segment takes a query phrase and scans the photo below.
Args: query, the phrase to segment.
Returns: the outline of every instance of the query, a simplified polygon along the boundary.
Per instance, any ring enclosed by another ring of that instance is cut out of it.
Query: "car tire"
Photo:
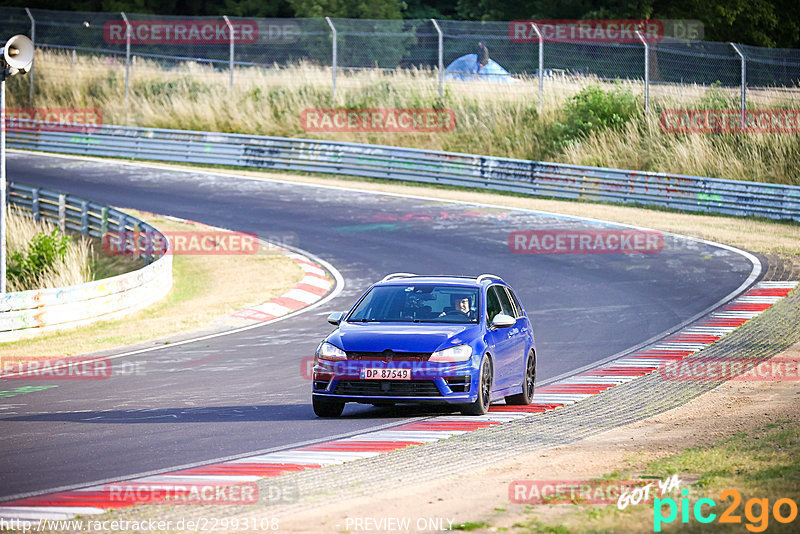
[[[315,396],[312,397],[312,402],[314,413],[319,417],[340,417],[343,411],[345,403],[342,402],[332,401]]]
[[[480,371],[480,376],[477,399],[472,403],[463,406],[461,409],[462,414],[467,415],[483,415],[487,413],[491,402],[491,395],[493,379],[492,359],[486,354],[481,362]]]
[[[522,392],[514,395],[506,396],[505,399],[507,405],[528,405],[532,403],[535,389],[536,367],[535,351],[531,350],[526,361],[526,369],[522,387]]]

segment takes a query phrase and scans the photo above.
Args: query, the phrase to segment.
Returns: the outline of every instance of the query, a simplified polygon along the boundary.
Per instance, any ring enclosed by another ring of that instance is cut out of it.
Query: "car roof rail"
[[[392,273],[385,276],[381,281],[381,282],[390,280],[398,278],[404,278],[417,276],[419,276],[413,273],[399,272],[397,273]]]
[[[496,275],[492,274],[485,273],[480,275],[476,279],[478,283],[482,283],[485,280],[489,280],[493,279],[505,283],[505,281],[500,277]]]

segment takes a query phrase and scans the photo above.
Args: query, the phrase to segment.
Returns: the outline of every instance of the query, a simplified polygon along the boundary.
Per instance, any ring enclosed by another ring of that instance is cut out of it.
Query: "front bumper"
[[[312,383],[312,394],[316,397],[322,397],[345,402],[373,403],[380,402],[440,404],[462,404],[474,402],[478,394],[478,373],[471,361],[456,363],[440,363],[399,361],[389,362],[370,360],[350,360],[335,362],[318,360],[313,368]],[[410,380],[361,379],[360,375],[363,368],[398,369],[408,369],[410,373]]]

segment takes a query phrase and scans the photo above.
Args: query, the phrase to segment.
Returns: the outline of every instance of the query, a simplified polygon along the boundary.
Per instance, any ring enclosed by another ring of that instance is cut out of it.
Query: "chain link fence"
[[[304,66],[306,80],[331,87],[331,103],[346,104],[336,90],[357,89],[368,80],[383,76],[395,91],[424,87],[444,98],[449,88],[480,93],[510,92],[524,95],[540,106],[549,98],[561,98],[579,83],[621,82],[644,96],[646,107],[653,96],[666,105],[696,100],[711,88],[723,96],[723,104],[754,108],[787,101],[792,105],[800,101],[800,49],[774,49],[663,36],[655,41],[632,35],[615,41],[552,39],[547,25],[531,21],[498,22],[494,21],[475,22],[425,19],[409,20],[231,18],[227,17],[182,17],[125,13],[92,13],[1,7],[0,14],[5,22],[6,38],[18,33],[30,36],[39,51],[55,51],[72,59],[54,66],[58,75],[70,76],[74,68],[87,68],[78,58],[94,58],[93,68],[107,66],[109,77],[124,76],[125,95],[149,72],[166,78],[188,74],[195,78],[215,79],[233,88],[240,84],[280,84],[280,77],[264,74],[295,66]],[[38,92],[34,67],[29,82],[31,103]],[[174,88],[167,84],[164,89],[166,97]],[[482,66],[483,53],[491,60]]]

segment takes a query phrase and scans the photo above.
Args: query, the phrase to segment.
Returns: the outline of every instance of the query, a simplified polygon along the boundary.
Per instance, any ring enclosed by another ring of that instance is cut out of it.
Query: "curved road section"
[[[103,161],[14,153],[8,160],[9,179],[65,191],[101,202],[194,220],[290,244],[330,262],[345,277],[344,292],[323,306],[292,318],[245,331],[133,355],[140,373],[93,381],[45,382],[58,387],[34,391],[43,381],[0,381],[2,391],[33,386],[26,393],[0,398],[0,501],[49,491],[114,480],[291,447],[400,424],[431,412],[420,408],[381,409],[349,404],[342,420],[315,419],[310,404],[310,385],[301,371],[301,361],[311,355],[320,339],[330,330],[325,314],[348,308],[370,283],[390,272],[476,275],[487,272],[500,275],[514,287],[532,317],[536,334],[540,383],[573,373],[671,331],[750,284],[761,270],[756,260],[740,251],[670,235],[641,236],[655,245],[645,253],[622,254],[599,246],[597,238],[609,249],[618,239],[635,246],[635,237],[621,238],[620,227],[610,224],[534,212],[282,182]]]

